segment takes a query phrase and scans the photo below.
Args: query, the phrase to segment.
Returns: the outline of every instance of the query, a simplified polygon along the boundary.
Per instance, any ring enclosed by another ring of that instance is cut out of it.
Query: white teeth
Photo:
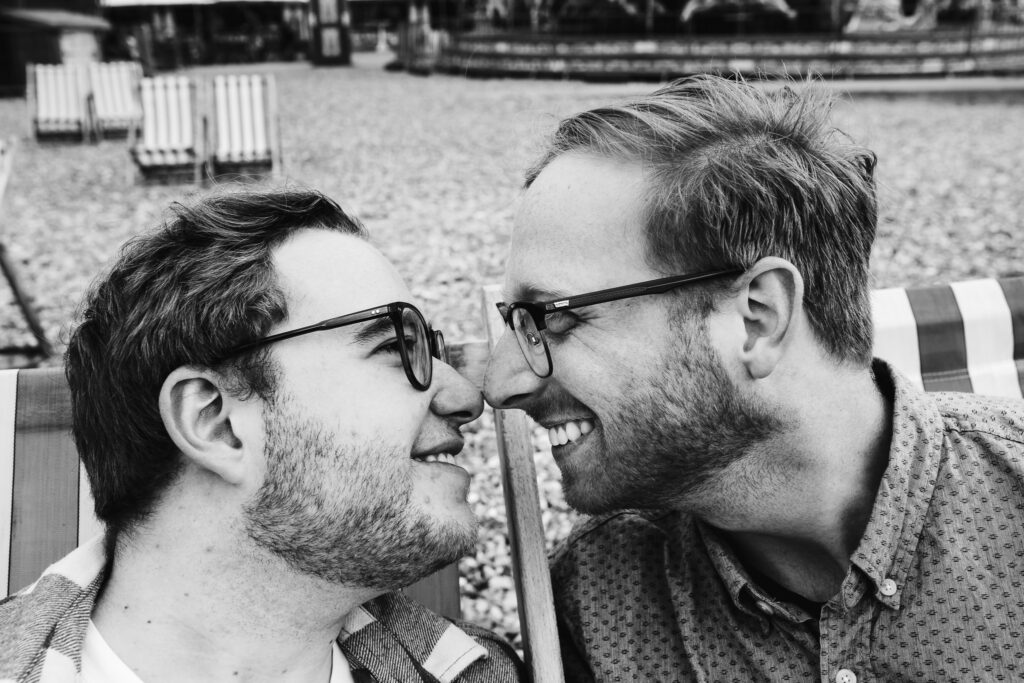
[[[570,422],[565,424],[565,431],[567,436],[570,441],[574,441],[578,439],[582,434],[580,427],[574,422]]]
[[[429,454],[419,459],[423,462],[432,463],[440,462],[455,465],[455,458],[454,454],[444,453],[439,454]]]
[[[569,421],[563,424],[552,427],[548,429],[549,440],[553,446],[563,446],[570,442],[574,442],[580,439],[584,435],[588,434],[593,431],[594,425],[592,421],[587,419]]]

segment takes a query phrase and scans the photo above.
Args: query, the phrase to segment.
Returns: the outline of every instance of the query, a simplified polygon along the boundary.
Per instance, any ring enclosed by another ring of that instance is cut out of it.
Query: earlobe
[[[244,444],[232,425],[232,411],[235,402],[224,392],[220,378],[205,370],[187,367],[180,367],[171,372],[162,385],[159,400],[159,408],[166,430],[183,456],[199,467],[215,474],[231,484],[239,484],[243,482],[246,469]]]
[[[741,360],[752,379],[765,379],[776,369],[791,341],[796,322],[802,314],[803,282],[799,271],[787,260],[774,257],[768,257],[758,261],[745,273],[746,282],[739,301],[740,312],[744,320],[745,338],[741,354]]]

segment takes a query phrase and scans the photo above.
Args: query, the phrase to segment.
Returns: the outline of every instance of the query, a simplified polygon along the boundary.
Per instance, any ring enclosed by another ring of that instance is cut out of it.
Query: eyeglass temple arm
[[[381,317],[390,313],[389,307],[379,307],[350,314],[343,315],[282,333],[271,335],[235,348],[232,353],[244,352],[263,345],[292,338],[316,331],[326,330]]]
[[[728,269],[730,270],[713,271],[684,277],[674,276],[650,281],[640,285],[634,284],[611,288],[592,293],[551,302],[545,305],[545,310],[549,311],[586,306],[640,295],[661,293],[682,285],[712,278],[730,275],[735,275],[745,272],[741,269]]]

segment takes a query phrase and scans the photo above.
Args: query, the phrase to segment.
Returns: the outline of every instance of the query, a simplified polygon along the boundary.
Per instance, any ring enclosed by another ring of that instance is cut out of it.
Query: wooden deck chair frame
[[[31,63],[26,65],[27,102],[31,131],[38,142],[78,140],[84,142],[89,142],[92,126],[89,114],[89,89],[88,74],[83,64],[39,64]]]
[[[158,76],[140,79],[140,100],[142,108],[142,124],[133,130],[130,140],[130,151],[137,179],[142,182],[156,182],[163,183],[184,182],[201,183],[205,157],[203,125],[200,115],[199,90],[195,81],[187,76]]]
[[[22,285],[13,262],[8,256],[3,238],[2,223],[0,223],[0,269],[22,316],[36,342],[33,346],[11,346],[0,348],[0,355],[4,360],[4,366],[32,366],[52,355],[52,349],[28,295]],[[0,208],[1,210],[8,181],[13,171],[13,159],[17,141],[12,138],[7,140],[0,139]]]
[[[208,176],[215,180],[227,177],[235,179],[257,178],[265,176],[275,177],[281,170],[281,151],[277,105],[276,78],[271,74],[218,74],[208,82],[206,100],[209,106],[208,127],[209,132],[207,168]]]
[[[89,63],[89,79],[92,95],[90,99],[90,112],[93,130],[96,139],[103,139],[113,137],[130,137],[142,124],[142,111],[140,99],[140,85],[142,77],[142,67],[137,61]]]

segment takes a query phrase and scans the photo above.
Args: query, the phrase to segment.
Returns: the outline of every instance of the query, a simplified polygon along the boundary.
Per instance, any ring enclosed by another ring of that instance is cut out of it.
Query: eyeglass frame
[[[439,330],[434,330],[420,310],[414,305],[401,301],[397,301],[323,320],[313,324],[270,335],[233,347],[220,357],[221,362],[239,354],[270,344],[315,332],[329,330],[373,320],[384,317],[390,317],[396,337],[403,369],[410,384],[419,391],[426,391],[432,383],[433,369],[433,361],[429,366],[427,379],[425,383],[416,378],[403,333],[402,316],[402,309],[410,309],[420,318],[427,332],[426,341],[431,358],[448,364],[450,358],[443,333]]]
[[[737,276],[745,272],[743,268],[732,268],[666,277],[599,290],[578,295],[537,302],[523,301],[499,302],[495,304],[505,324],[517,337],[517,342],[530,367],[539,378],[548,378],[554,372],[548,343],[543,333],[546,328],[546,314],[641,296],[662,293],[681,286],[720,277]],[[546,354],[548,372],[544,374],[537,373],[526,354],[514,326],[513,315],[516,309],[523,309],[529,314],[538,332]]]

